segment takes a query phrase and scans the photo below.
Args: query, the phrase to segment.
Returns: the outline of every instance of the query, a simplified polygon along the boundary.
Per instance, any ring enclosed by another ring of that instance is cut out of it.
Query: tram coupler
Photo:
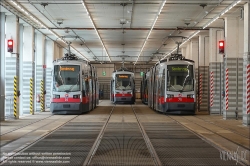
[[[236,120],[238,120],[238,111],[235,111]]]

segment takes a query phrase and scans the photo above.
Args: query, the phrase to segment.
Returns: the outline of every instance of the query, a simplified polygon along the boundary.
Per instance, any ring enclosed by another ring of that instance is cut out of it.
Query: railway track
[[[135,111],[133,106],[125,108],[127,109],[122,111],[127,112],[132,111],[136,120],[134,125],[132,124],[131,126],[136,134],[136,138],[131,135],[131,129],[126,127],[127,124],[122,116],[122,124],[119,125],[122,126],[123,134],[117,132],[115,135],[109,136],[108,133],[105,139],[105,132],[110,132],[106,130],[110,126],[112,126],[112,122],[109,121],[113,115],[114,110],[116,106],[116,104],[112,109],[105,123],[87,157],[82,166],[91,165],[98,165],[102,163],[105,165],[109,164],[110,165],[150,165],[161,166],[162,164],[158,157],[158,156],[145,131]],[[107,139],[114,139],[115,137],[116,144],[120,144],[112,148],[112,154],[108,152],[109,147],[105,146],[106,145],[101,145],[101,142],[107,142]],[[138,153],[145,154],[143,155],[136,156],[139,158],[147,156],[148,157],[141,160],[134,158],[133,154],[138,155]],[[112,161],[112,157],[118,157],[117,161]],[[134,146],[139,146],[140,148],[134,150]],[[104,161],[103,155],[106,155],[107,158]],[[131,146],[132,142],[136,142],[133,147]],[[136,129],[136,125],[139,127]],[[144,139],[140,139],[141,136]],[[129,160],[125,158],[131,158]],[[133,162],[133,158],[135,159]],[[114,130],[114,128],[111,129]],[[152,161],[147,161],[150,160]]]
[[[209,142],[170,116],[159,114],[144,106],[124,105],[115,105],[107,107],[99,107],[94,111],[90,113],[71,117],[67,116],[62,116],[65,121],[60,122],[60,126],[55,126],[51,131],[44,134],[37,139],[26,144],[12,151],[1,159],[1,165],[27,166],[42,165],[56,165],[65,166],[69,165],[84,166],[98,166],[102,165],[113,166],[137,166],[141,165],[146,166],[160,166],[164,165],[175,166],[183,166],[206,165],[234,165],[235,161],[225,161],[220,159],[220,153],[219,148]],[[176,116],[175,118],[183,119],[182,117]],[[245,165],[244,163],[238,162],[238,164]],[[18,163],[22,157],[22,163]],[[54,157],[61,158],[56,160]]]

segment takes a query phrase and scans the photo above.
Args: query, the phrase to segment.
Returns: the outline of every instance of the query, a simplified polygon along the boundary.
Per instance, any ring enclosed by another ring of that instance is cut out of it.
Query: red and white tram
[[[126,68],[122,68],[119,70],[117,70],[112,73],[111,85],[110,90],[110,98],[113,103],[117,103],[120,102],[134,104],[135,100],[135,84],[134,73],[125,69]]]
[[[196,108],[196,90],[195,85],[196,87],[195,74],[195,68],[194,61],[185,58],[180,54],[175,54],[166,59],[162,60],[153,67],[147,73],[148,77],[149,78],[145,79],[147,85],[148,97],[148,106],[157,111],[169,114],[195,114]]]
[[[79,59],[73,54],[68,53],[61,59],[57,60],[53,62],[52,80],[51,89],[52,87],[51,98],[50,111],[54,114],[82,114],[83,112],[87,112],[93,109],[98,105],[99,101],[99,96],[98,83],[96,71],[95,67],[83,60]]]

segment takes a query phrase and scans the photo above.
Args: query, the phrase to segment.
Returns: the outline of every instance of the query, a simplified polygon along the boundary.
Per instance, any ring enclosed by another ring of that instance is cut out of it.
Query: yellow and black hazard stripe
[[[17,78],[18,77],[14,76],[14,117],[17,118],[17,94],[18,96],[17,91]]]
[[[41,107],[41,111],[44,112],[45,111],[44,106],[44,83],[42,79],[41,81],[41,92],[40,99]]]
[[[33,114],[33,80],[34,79],[30,78],[30,114],[34,115]]]

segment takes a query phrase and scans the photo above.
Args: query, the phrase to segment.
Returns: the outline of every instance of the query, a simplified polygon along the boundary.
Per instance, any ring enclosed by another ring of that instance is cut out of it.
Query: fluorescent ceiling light
[[[207,27],[215,21],[226,13],[236,5],[240,2],[241,2],[241,0],[237,0],[235,1],[230,5],[227,7],[221,12],[217,15],[204,26],[203,29],[207,28]],[[195,32],[193,35],[192,35],[179,46],[181,46],[187,42],[189,40],[198,34],[200,31]],[[177,50],[177,47],[169,53],[163,58],[161,60],[167,57],[168,56],[170,56],[173,52]]]
[[[152,25],[150,30],[146,38],[140,51],[136,61],[134,64],[134,66],[137,62],[142,52],[149,37],[154,27],[156,22],[158,19],[159,15],[160,15],[163,8],[167,0],[163,0],[162,4],[161,5],[160,9],[157,14]]]
[[[105,51],[107,56],[108,56],[110,63],[111,61],[111,60],[106,48],[103,42],[101,37],[100,36],[99,32],[97,30],[92,18],[88,10],[88,9],[85,4],[84,0],[82,0],[82,4],[84,7],[89,18],[91,22],[93,27],[94,27],[95,31],[98,36],[99,40],[100,40],[103,47]]]
[[[44,24],[32,15],[20,5],[16,2],[12,0],[9,2],[12,2],[16,7],[17,8],[27,15],[28,16],[34,21],[42,27],[49,31],[51,33],[57,38],[55,39],[58,39],[64,43],[66,44],[68,43],[57,34]],[[73,47],[71,45],[72,50],[73,49],[79,54],[88,61],[90,60],[88,59],[82,54]]]
[[[221,12],[206,24],[203,28],[204,29],[214,22],[215,21],[226,13],[236,5],[240,2],[241,2],[241,0],[237,0],[235,1]]]

